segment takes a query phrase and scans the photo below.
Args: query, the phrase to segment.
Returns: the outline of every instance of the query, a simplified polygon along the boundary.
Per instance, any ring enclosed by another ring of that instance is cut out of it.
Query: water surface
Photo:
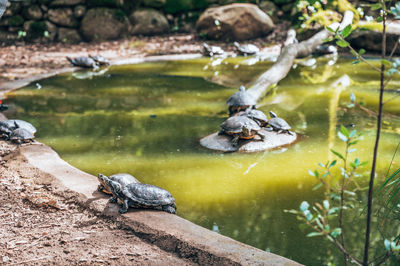
[[[243,84],[248,84],[267,69],[272,63],[262,62],[252,65],[243,58],[230,58],[221,62],[203,59],[174,62],[161,62],[111,67],[101,75],[86,71],[61,75],[40,81],[41,90],[34,84],[10,93],[6,101],[11,107],[8,116],[29,121],[38,128],[37,139],[54,148],[64,160],[78,168],[94,175],[101,173],[108,175],[119,172],[129,172],[143,182],[160,186],[170,191],[177,201],[179,215],[195,223],[258,248],[288,257],[307,265],[321,265],[334,258],[341,258],[331,244],[324,240],[304,237],[310,230],[300,226],[293,215],[284,213],[283,209],[297,209],[302,200],[313,202],[322,198],[322,191],[313,191],[316,181],[306,172],[317,167],[317,163],[333,158],[329,151],[331,145],[340,151],[343,147],[333,133],[340,125],[354,123],[364,137],[357,147],[357,157],[370,161],[374,137],[375,119],[360,108],[347,108],[351,91],[364,106],[375,112],[377,107],[378,74],[361,65],[356,67],[346,60],[341,60],[340,64],[328,65],[328,59],[320,59],[317,66],[311,67],[298,66],[266,97],[260,103],[260,109],[266,112],[273,110],[290,123],[295,131],[304,135],[301,141],[288,148],[252,154],[223,154],[204,149],[198,143],[199,138],[219,130],[219,126],[227,116],[226,99]],[[386,168],[400,139],[400,100],[396,98],[386,104],[378,168],[382,170]],[[362,224],[350,223],[348,230],[352,232],[350,246],[358,244],[357,240],[363,235]],[[343,90],[330,84],[345,74],[351,74],[351,85]],[[391,98],[400,84],[399,77],[391,83],[386,99]],[[397,157],[394,162],[400,163]]]

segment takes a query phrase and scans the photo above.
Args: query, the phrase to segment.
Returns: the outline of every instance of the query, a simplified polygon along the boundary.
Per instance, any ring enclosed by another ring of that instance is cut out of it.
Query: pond
[[[207,150],[199,145],[199,138],[217,131],[227,115],[226,99],[236,91],[240,85],[250,83],[273,63],[267,62],[253,62],[247,58],[232,58],[221,60],[203,59],[147,63],[135,65],[113,66],[101,73],[84,71],[56,76],[9,93],[5,102],[11,106],[7,117],[27,120],[38,128],[37,139],[55,149],[63,159],[78,168],[94,175],[101,173],[108,175],[120,172],[129,172],[141,181],[162,187],[170,191],[177,201],[178,215],[195,223],[252,246],[284,256],[307,265],[322,265],[342,258],[328,241],[304,236],[311,231],[300,226],[294,215],[285,213],[284,209],[297,209],[303,200],[314,202],[323,198],[322,190],[312,190],[317,181],[308,174],[308,169],[317,169],[317,163],[333,159],[330,148],[341,151],[343,147],[335,135],[340,125],[354,123],[365,139],[357,145],[356,155],[362,160],[371,161],[371,154],[375,133],[375,119],[364,109],[377,110],[378,74],[363,65],[352,65],[350,60],[340,59],[338,64],[330,64],[329,59],[321,58],[312,66],[302,66],[300,61],[287,77],[261,101],[259,109],[265,112],[272,110],[291,124],[294,131],[303,135],[299,142],[286,148],[252,154],[220,153]],[[400,97],[386,103],[378,168],[385,172],[400,138]],[[358,239],[363,239],[363,224],[350,222],[346,230],[351,231],[350,246],[359,245]],[[351,75],[351,85],[342,91],[331,83],[345,74]],[[392,81],[385,99],[395,96],[395,90],[400,87],[400,78]],[[350,92],[355,94],[363,108],[348,108]],[[361,171],[366,174],[369,168],[365,167]],[[394,161],[400,163],[399,157]]]

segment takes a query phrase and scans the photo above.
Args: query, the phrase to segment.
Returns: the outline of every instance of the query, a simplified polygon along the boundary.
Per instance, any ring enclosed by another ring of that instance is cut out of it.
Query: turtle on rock
[[[237,42],[234,42],[234,45],[239,53],[245,56],[252,55],[254,55],[260,52],[260,49],[256,46],[252,44],[247,44],[241,45]]]
[[[208,43],[203,43],[203,53],[204,55],[212,57],[216,55],[224,55],[225,53],[225,52],[221,47],[217,46],[213,46],[206,44]]]
[[[99,68],[97,62],[93,59],[89,57],[85,57],[83,56],[81,57],[71,58],[67,56],[66,59],[74,66],[86,68],[92,68],[95,70]]]
[[[127,185],[133,183],[141,183],[136,178],[129,174],[125,173],[119,173],[112,175],[108,177],[100,173],[98,175],[98,179],[100,183],[98,187],[98,191],[103,192],[107,194],[113,194],[113,198],[110,198],[110,202],[114,203],[117,202],[117,196],[112,193],[112,189],[109,185],[108,179],[109,180],[111,180],[120,184],[123,188]]]
[[[266,136],[260,131],[261,127],[253,120],[247,117],[248,116],[244,116],[238,115],[240,116],[234,116],[230,117],[225,121],[221,125],[221,130],[217,135],[228,135],[232,136],[232,145],[236,147],[238,145],[239,139],[254,139],[258,135],[263,141]]]
[[[251,109],[255,109],[256,101],[256,100],[251,94],[247,92],[245,87],[244,86],[240,86],[239,91],[233,94],[227,101],[228,108],[229,112],[230,117],[231,116],[241,111],[244,111],[249,108]]]
[[[108,65],[110,65],[111,64],[109,60],[106,58],[100,55],[93,55],[95,56],[89,55],[89,57],[95,61],[99,66]]]
[[[176,215],[176,207],[175,200],[171,194],[166,190],[156,186],[148,184],[136,183],[132,183],[122,187],[120,183],[107,179],[108,184],[112,190],[113,195],[116,195],[117,197],[123,204],[119,211],[121,213],[126,213],[129,207],[138,208],[145,208],[156,209],[168,212]]]
[[[285,132],[289,134],[289,135],[293,135],[292,132],[290,132],[291,127],[284,119],[277,117],[277,115],[272,111],[269,112],[271,118],[268,122],[269,127],[270,125],[270,130],[277,131],[278,133]]]
[[[36,129],[32,124],[26,121],[22,120],[15,119],[11,119],[9,120],[4,120],[0,121],[0,133],[4,139],[10,139],[11,134],[15,129],[20,128],[26,129],[28,131],[33,135],[35,134],[37,130]]]
[[[239,112],[238,115],[245,116],[255,121],[260,127],[264,127],[267,126],[268,122],[268,118],[267,117],[262,111],[254,109],[249,108],[245,111]]]
[[[24,128],[18,128],[14,130],[13,130],[10,135],[10,140],[13,142],[18,144],[19,145],[23,143],[34,142],[34,136],[31,131],[28,130]]]

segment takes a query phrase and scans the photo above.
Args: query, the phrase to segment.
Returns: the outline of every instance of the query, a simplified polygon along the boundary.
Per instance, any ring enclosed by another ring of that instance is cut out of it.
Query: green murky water
[[[342,147],[335,136],[335,131],[340,124],[354,123],[364,136],[358,147],[357,155],[364,160],[369,160],[374,138],[375,120],[362,110],[346,108],[351,91],[368,108],[376,110],[377,102],[378,74],[361,65],[356,67],[344,59],[338,64],[329,66],[326,59],[319,60],[316,68],[298,65],[273,93],[269,94],[261,103],[260,109],[266,112],[271,109],[287,120],[295,131],[306,135],[301,141],[287,149],[251,154],[222,154],[203,149],[198,143],[199,138],[219,130],[219,125],[227,115],[225,101],[240,85],[250,83],[272,63],[262,62],[252,65],[243,58],[231,58],[221,62],[202,59],[177,62],[162,62],[112,67],[102,75],[94,75],[90,71],[67,74],[40,81],[41,89],[34,84],[9,94],[6,102],[11,105],[8,116],[30,121],[38,128],[37,139],[51,146],[69,163],[91,174],[103,173],[108,175],[119,172],[129,172],[143,182],[158,185],[170,191],[177,201],[179,215],[195,223],[256,247],[282,255],[308,265],[323,265],[331,257],[342,258],[328,242],[313,238],[304,238],[310,230],[299,227],[295,217],[282,211],[297,208],[302,200],[314,201],[321,198],[321,191],[312,191],[315,181],[306,171],[317,168],[317,163],[332,159],[329,149],[333,144],[338,151]],[[400,97],[385,104],[386,113],[380,150],[379,169],[385,169],[400,138]],[[362,224],[350,223],[348,230],[352,232],[349,242],[355,246],[358,238],[363,238]],[[351,86],[343,91],[337,86],[330,85],[344,74],[351,74]],[[389,90],[400,88],[400,78],[392,80]],[[386,100],[396,94],[388,92]]]

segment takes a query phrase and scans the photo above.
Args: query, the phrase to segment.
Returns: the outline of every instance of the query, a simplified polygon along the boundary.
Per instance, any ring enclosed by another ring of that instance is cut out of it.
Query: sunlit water
[[[329,151],[330,144],[340,151],[343,147],[330,128],[335,131],[342,124],[354,123],[357,130],[363,132],[364,140],[359,143],[355,154],[363,160],[371,161],[371,152],[375,134],[375,119],[359,108],[348,108],[350,91],[356,95],[358,101],[371,110],[377,110],[378,74],[362,65],[355,66],[344,60],[339,64],[329,66],[326,59],[319,60],[317,67],[303,67],[299,64],[260,104],[260,109],[266,112],[272,110],[289,122],[295,131],[304,135],[301,140],[289,148],[251,154],[223,154],[204,149],[198,143],[199,138],[219,130],[219,125],[227,116],[226,100],[242,84],[249,84],[271,64],[264,61],[250,66],[244,59],[236,58],[219,62],[203,59],[175,62],[162,62],[112,67],[102,75],[85,72],[61,75],[34,83],[23,89],[9,93],[6,102],[11,106],[7,116],[29,121],[38,128],[37,139],[53,147],[63,159],[80,169],[94,175],[101,173],[108,175],[119,172],[129,172],[145,183],[154,184],[169,190],[176,199],[179,215],[195,223],[258,248],[276,253],[308,265],[322,265],[332,258],[342,259],[329,242],[316,238],[305,238],[310,229],[300,227],[294,215],[285,213],[284,209],[297,209],[302,200],[313,202],[322,198],[322,190],[312,191],[317,182],[308,173],[308,169],[317,169],[317,163],[333,158]],[[386,169],[400,139],[400,100],[394,99],[385,105],[384,125],[380,148],[379,169]],[[362,224],[356,223],[348,227],[353,236],[348,240],[357,247],[357,238],[363,238]],[[331,84],[345,73],[351,76],[351,85],[342,91]],[[400,78],[392,81],[385,100],[395,96],[393,91],[400,87]],[[395,163],[400,163],[399,158],[395,158]]]

